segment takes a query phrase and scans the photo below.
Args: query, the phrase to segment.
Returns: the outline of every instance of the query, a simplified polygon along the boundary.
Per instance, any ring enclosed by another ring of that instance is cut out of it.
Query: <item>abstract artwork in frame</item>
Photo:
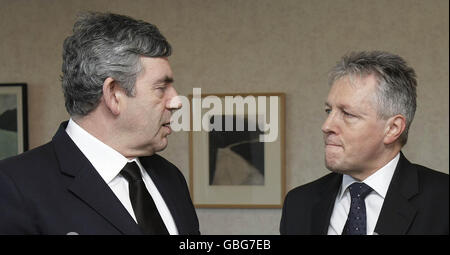
[[[28,134],[27,111],[27,85],[24,83],[17,83],[15,84],[0,84],[0,160],[16,155],[28,150]]]
[[[207,107],[201,109],[202,129],[196,131],[191,129],[189,140],[190,144],[190,189],[194,204],[198,208],[281,208],[285,192],[285,166],[284,115],[285,93],[254,93],[252,94],[217,94],[201,95],[202,105],[206,106],[215,100],[217,102],[214,111]],[[272,131],[276,131],[270,141],[262,141],[262,137]],[[194,114],[196,110],[192,109],[191,127],[195,118]],[[194,107],[192,95],[190,97],[190,105]],[[234,102],[233,107],[227,106],[227,102]],[[209,128],[205,131],[205,124],[210,124]],[[253,108],[248,105],[255,104]],[[241,106],[241,110],[236,109]]]

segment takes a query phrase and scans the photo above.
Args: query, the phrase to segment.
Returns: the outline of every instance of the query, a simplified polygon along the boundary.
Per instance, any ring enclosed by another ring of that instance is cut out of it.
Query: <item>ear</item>
[[[121,106],[123,103],[124,93],[123,91],[114,79],[110,77],[109,77],[107,78],[106,78],[103,84],[103,99],[107,108],[108,108],[113,115],[118,115],[120,114]]]
[[[406,118],[402,115],[398,114],[388,119],[386,123],[385,130],[385,135],[384,140],[383,140],[385,144],[391,144],[398,140],[398,139],[405,129],[406,127]]]

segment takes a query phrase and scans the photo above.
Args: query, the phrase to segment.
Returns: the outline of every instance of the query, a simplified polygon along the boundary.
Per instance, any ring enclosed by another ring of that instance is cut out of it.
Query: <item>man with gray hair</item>
[[[330,76],[331,88],[325,103],[325,110],[327,117],[322,127],[325,146],[325,164],[331,173],[315,181],[296,188],[288,193],[285,199],[280,227],[280,234],[318,234],[341,235],[404,234],[449,234],[449,176],[422,166],[410,163],[400,151],[407,141],[409,128],[413,119],[416,108],[416,76],[414,70],[399,56],[385,52],[374,51],[372,52],[356,52],[343,57],[333,69]]]
[[[165,149],[168,143],[167,136],[171,133],[170,120],[172,111],[181,107],[176,90],[173,86],[173,74],[167,58],[171,55],[171,46],[154,25],[125,16],[108,13],[87,13],[80,16],[74,26],[72,35],[65,39],[63,49],[62,82],[66,108],[71,117],[69,121],[63,122],[51,142],[17,156],[0,161],[0,234],[199,234],[198,219],[190,197],[184,177],[177,167],[155,153]]]

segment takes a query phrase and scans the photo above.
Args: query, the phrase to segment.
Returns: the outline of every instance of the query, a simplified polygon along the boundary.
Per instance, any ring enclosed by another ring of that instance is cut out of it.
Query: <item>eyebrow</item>
[[[352,111],[352,113],[355,109],[354,110],[351,106],[344,104],[340,104],[336,106],[336,108],[347,111]],[[325,102],[325,107],[327,107],[332,108],[331,104],[330,104],[327,102]]]
[[[169,84],[174,82],[174,81],[173,77],[166,76],[156,81],[155,84],[161,84],[159,83]]]

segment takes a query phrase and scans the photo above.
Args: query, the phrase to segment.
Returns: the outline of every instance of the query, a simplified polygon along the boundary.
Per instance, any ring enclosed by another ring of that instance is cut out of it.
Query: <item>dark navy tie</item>
[[[136,219],[141,230],[144,234],[153,235],[158,235],[169,234],[161,217],[153,200],[146,187],[141,175],[139,167],[135,161],[126,164],[121,173],[127,180],[129,184],[129,194],[134,213],[135,213]]]
[[[349,190],[351,197],[351,202],[350,209],[347,220],[342,233],[344,235],[366,235],[367,233],[366,215],[365,198],[373,189],[364,183],[360,183],[356,182],[349,186]]]

